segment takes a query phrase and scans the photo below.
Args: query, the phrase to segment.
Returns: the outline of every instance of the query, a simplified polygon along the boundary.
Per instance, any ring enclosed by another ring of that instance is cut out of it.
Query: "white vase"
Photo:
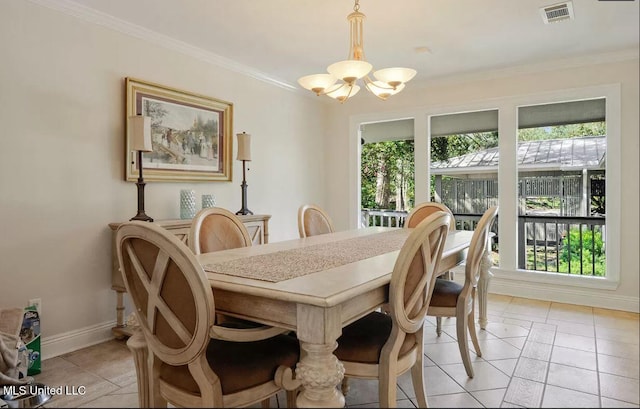
[[[196,211],[195,190],[185,190],[180,191],[180,215],[181,219],[191,219],[195,217]]]
[[[202,209],[208,208],[216,206],[216,202],[215,198],[213,194],[203,194],[202,197]]]

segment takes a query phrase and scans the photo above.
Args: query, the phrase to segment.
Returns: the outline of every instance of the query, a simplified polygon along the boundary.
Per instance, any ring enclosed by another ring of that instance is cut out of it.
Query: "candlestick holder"
[[[237,134],[238,146],[237,156],[237,160],[241,160],[243,168],[243,178],[241,186],[242,192],[242,208],[235,214],[240,215],[251,215],[254,213],[248,209],[247,204],[247,188],[248,186],[246,182],[246,162],[251,161],[251,157],[250,142],[251,135],[244,132],[241,134]]]

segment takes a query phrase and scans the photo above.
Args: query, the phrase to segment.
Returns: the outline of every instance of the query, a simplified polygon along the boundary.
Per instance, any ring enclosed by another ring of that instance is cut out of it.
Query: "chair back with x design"
[[[118,253],[120,266],[124,271],[125,285],[133,301],[139,324],[151,351],[162,361],[172,365],[186,365],[200,355],[208,343],[210,329],[214,322],[214,303],[210,286],[201,267],[190,250],[174,236],[166,233],[161,227],[141,222],[132,222],[122,226],[117,233],[116,242],[120,249]]]
[[[446,212],[438,211],[428,216],[418,224],[405,243],[401,250],[392,273],[389,292],[390,301],[389,303],[390,311],[395,323],[405,333],[414,333],[422,328],[431,296],[435,279],[434,273],[437,269],[442,255],[451,217]]]

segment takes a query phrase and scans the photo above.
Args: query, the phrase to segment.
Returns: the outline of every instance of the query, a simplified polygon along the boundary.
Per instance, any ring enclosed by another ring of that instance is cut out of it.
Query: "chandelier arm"
[[[342,104],[351,97],[352,92],[354,87],[353,88],[353,84],[352,83],[349,87],[349,91],[347,95],[341,100],[339,100],[341,104]]]
[[[363,78],[366,85],[371,84],[372,84],[377,87],[383,89],[392,90],[396,90],[397,88],[398,87],[394,87],[384,82],[385,86],[380,85],[376,84],[370,79],[369,75],[367,75]]]
[[[376,86],[367,75],[367,76],[363,78],[363,79],[365,83],[365,87],[369,93],[373,94],[375,97],[385,102],[388,97],[384,97],[377,94],[371,90],[370,85],[372,86]],[[379,87],[382,88],[384,87]]]
[[[316,93],[317,96],[323,96],[337,91],[343,88],[348,85],[346,82],[342,82],[339,87],[333,87],[333,86]]]
[[[354,85],[356,84],[352,84],[350,87],[349,92],[346,98],[345,99],[345,100],[351,97],[354,89]]]

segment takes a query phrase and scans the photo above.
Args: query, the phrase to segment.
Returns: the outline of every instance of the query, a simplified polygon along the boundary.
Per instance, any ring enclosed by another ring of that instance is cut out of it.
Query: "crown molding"
[[[119,32],[181,53],[206,62],[253,78],[290,91],[298,91],[297,87],[285,81],[275,78],[252,67],[244,65],[232,60],[157,32],[142,27],[72,1],[66,0],[30,0],[31,2],[80,19],[93,24],[100,25]]]

